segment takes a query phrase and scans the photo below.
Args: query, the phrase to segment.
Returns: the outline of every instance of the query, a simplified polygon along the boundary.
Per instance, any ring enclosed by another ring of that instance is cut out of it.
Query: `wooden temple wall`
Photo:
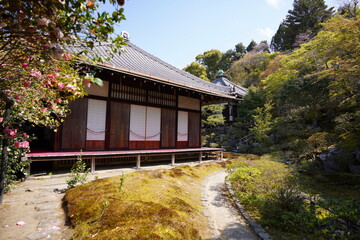
[[[167,86],[147,82],[143,80],[121,81],[125,76],[118,81],[104,81],[104,87],[93,85],[86,87],[89,96],[74,102],[70,105],[71,113],[65,120],[60,129],[54,149],[62,151],[75,150],[106,150],[139,149],[182,148],[193,148],[201,146],[200,134],[201,128],[201,104],[200,95],[192,92],[192,96],[185,96],[186,91]]]

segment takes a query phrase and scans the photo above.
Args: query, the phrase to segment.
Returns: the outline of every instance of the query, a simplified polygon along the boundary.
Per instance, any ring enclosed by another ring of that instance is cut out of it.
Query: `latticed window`
[[[144,89],[133,87],[128,86],[119,84],[112,84],[111,95],[112,98],[126,100],[134,101],[139,102],[146,102],[146,90]]]

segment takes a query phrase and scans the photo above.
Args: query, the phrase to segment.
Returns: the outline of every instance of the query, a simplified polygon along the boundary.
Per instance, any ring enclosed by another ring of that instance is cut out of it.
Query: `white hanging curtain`
[[[106,124],[106,108],[107,104],[106,101],[100,100],[89,99],[88,102],[87,124],[87,131],[86,140],[105,140]]]
[[[146,107],[144,106],[135,105],[131,105],[130,118],[130,141],[145,141],[146,137]]]
[[[160,141],[161,123],[161,109],[159,108],[151,107],[147,107],[146,122],[146,141]]]
[[[177,141],[188,141],[188,112],[183,111],[179,111],[178,114],[178,128],[177,137]]]

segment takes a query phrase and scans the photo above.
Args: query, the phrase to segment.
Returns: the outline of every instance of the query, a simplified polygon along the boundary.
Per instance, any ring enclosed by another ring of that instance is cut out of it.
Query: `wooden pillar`
[[[141,156],[139,153],[137,156],[136,168],[139,169],[140,169],[141,163]]]
[[[175,164],[175,154],[174,152],[171,156],[171,166],[174,166]]]
[[[202,152],[200,150],[199,155],[199,162],[202,163]]]
[[[222,162],[223,158],[223,150],[221,150],[220,153],[220,159]]]
[[[91,159],[91,173],[94,173],[95,171],[95,156],[92,156]]]

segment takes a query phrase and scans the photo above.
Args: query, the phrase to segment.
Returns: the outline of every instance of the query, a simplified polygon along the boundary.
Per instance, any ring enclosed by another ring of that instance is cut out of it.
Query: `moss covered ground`
[[[95,180],[67,191],[64,198],[70,219],[75,231],[74,239],[151,239],[209,239],[211,236],[206,218],[203,214],[203,208],[200,195],[202,181],[206,175],[224,168],[231,161],[223,162],[204,163],[194,167],[182,166],[167,170],[143,170],[116,177]]]

